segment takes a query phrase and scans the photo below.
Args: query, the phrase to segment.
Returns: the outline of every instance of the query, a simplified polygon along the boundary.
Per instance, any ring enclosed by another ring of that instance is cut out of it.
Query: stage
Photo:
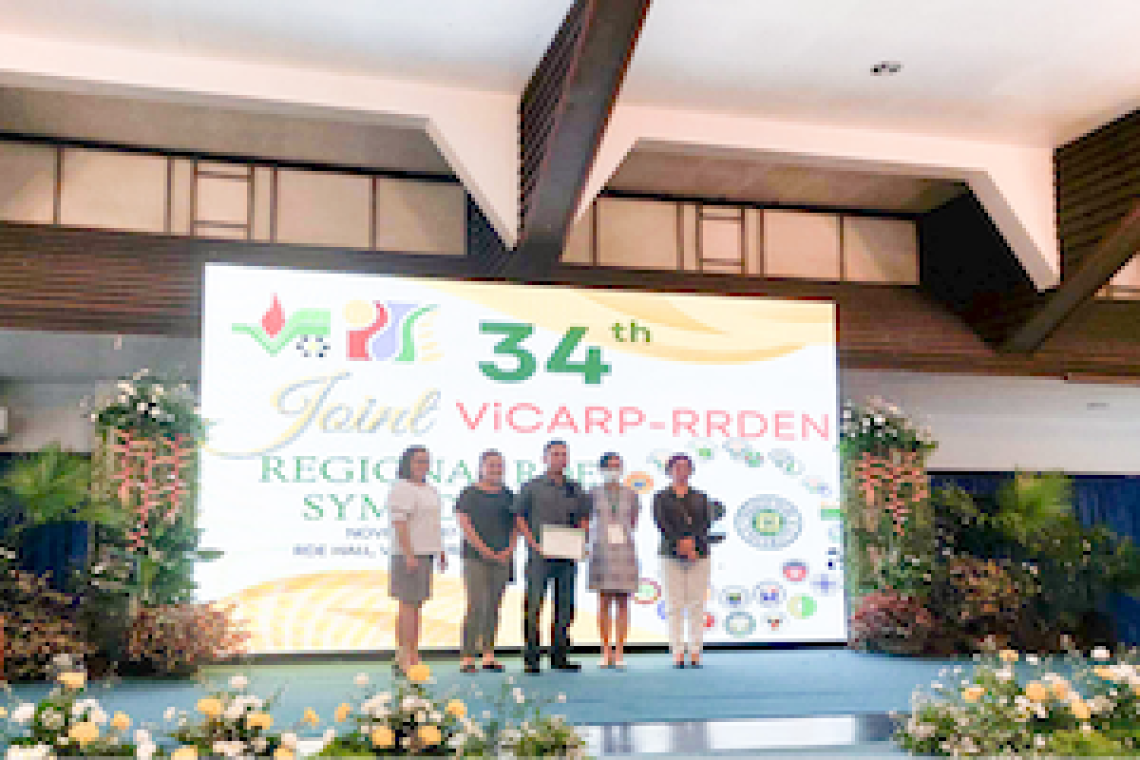
[[[969,670],[969,662],[903,658],[859,653],[840,648],[710,651],[701,670],[675,670],[666,652],[628,656],[626,672],[599,670],[597,655],[580,655],[583,671],[575,674],[545,672],[538,676],[523,675],[518,657],[505,657],[506,674],[460,675],[456,658],[430,659],[438,694],[452,693],[470,701],[473,717],[482,711],[473,692],[497,693],[505,678],[510,678],[530,696],[554,699],[565,693],[566,702],[549,708],[585,729],[594,756],[624,755],[789,754],[887,755],[896,751],[886,740],[890,730],[887,712],[907,710],[912,689],[936,680],[941,669],[960,664]],[[357,673],[369,673],[374,683],[384,683],[391,675],[390,663],[382,660],[311,660],[210,668],[201,675],[208,681],[221,685],[237,671],[249,676],[253,692],[266,696],[281,688],[280,707],[274,711],[283,727],[299,719],[307,706],[328,720],[338,704],[355,691],[353,680]],[[203,690],[191,680],[127,679],[108,686],[96,685],[93,692],[108,708],[126,711],[139,722],[159,722],[168,706],[191,711]],[[47,689],[46,685],[15,686],[19,699],[39,698]]]

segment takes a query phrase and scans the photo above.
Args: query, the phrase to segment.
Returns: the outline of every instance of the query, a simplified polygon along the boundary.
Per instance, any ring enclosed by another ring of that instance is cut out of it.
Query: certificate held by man
[[[554,559],[568,559],[580,562],[585,557],[586,531],[580,528],[551,525],[543,525],[541,532],[541,546],[543,555],[547,558]]]

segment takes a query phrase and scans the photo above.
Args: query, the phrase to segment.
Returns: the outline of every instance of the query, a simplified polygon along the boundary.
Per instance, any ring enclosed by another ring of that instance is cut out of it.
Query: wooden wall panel
[[[197,335],[200,327],[203,265],[209,261],[357,272],[476,278],[479,268],[470,257],[398,255],[83,230],[0,224],[0,328],[66,330],[121,333]],[[1022,375],[1063,375],[1067,373],[1140,377],[1140,302],[1095,302],[1086,305],[1033,356],[1003,355],[991,348],[963,320],[918,288],[856,283],[834,283],[686,274],[679,272],[598,269],[562,265],[549,281],[580,286],[832,300],[837,304],[840,359],[843,367]]]

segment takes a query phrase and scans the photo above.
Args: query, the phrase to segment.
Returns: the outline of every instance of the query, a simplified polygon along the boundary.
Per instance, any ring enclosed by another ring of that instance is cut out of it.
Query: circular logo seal
[[[788,609],[790,614],[795,618],[801,620],[805,620],[813,616],[818,609],[818,605],[814,598],[810,596],[801,594],[791,598],[788,603]]]
[[[775,449],[770,452],[768,456],[769,459],[775,467],[790,477],[798,477],[803,474],[804,466],[796,456],[790,451],[786,449]]]
[[[690,442],[689,449],[693,454],[695,459],[699,461],[710,461],[714,459],[716,450],[716,446],[714,442],[708,439],[698,439]]]
[[[726,607],[739,608],[747,605],[750,600],[750,593],[747,588],[739,586],[730,586],[721,590],[719,597],[721,604]]]
[[[659,583],[654,580],[646,578],[641,578],[639,582],[638,588],[633,597],[635,603],[645,605],[654,604],[660,600],[662,593],[662,589]]]
[[[734,438],[725,442],[723,445],[724,450],[728,453],[731,459],[736,460],[744,460],[752,451],[750,443],[746,439],[738,438]]]
[[[667,472],[667,463],[674,453],[670,450],[662,449],[658,449],[651,452],[648,457],[648,461],[662,472]]]
[[[785,548],[797,540],[802,530],[802,517],[800,511],[793,503],[782,497],[774,495],[759,495],[746,500],[737,511],[734,521],[735,528],[744,541],[754,548],[762,550],[777,550]]]
[[[786,623],[786,617],[781,613],[777,611],[773,611],[766,614],[763,618],[764,630],[770,633],[777,633],[781,631]]]
[[[804,487],[810,494],[824,498],[830,498],[832,494],[831,486],[825,481],[821,479],[808,477],[804,479],[802,483]]]
[[[742,611],[736,611],[727,616],[725,620],[725,628],[728,634],[737,638],[746,638],[750,636],[755,632],[757,624],[755,619],[752,614]]]
[[[767,607],[778,607],[784,600],[786,595],[783,587],[780,583],[773,581],[759,583],[754,589],[753,594],[753,598],[756,604]]]
[[[763,466],[765,461],[765,457],[763,453],[758,451],[750,451],[745,454],[743,458],[748,467],[757,468]]]
[[[808,575],[808,567],[805,562],[798,560],[791,560],[784,563],[782,567],[782,572],[785,579],[793,583],[799,583],[805,581]]]

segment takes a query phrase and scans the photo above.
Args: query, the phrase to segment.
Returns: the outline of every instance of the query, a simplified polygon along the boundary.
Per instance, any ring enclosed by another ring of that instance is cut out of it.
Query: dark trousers
[[[527,664],[537,665],[541,654],[539,628],[539,621],[548,583],[553,585],[553,608],[550,658],[552,663],[557,664],[566,661],[569,649],[569,629],[574,617],[577,563],[572,560],[531,557],[527,562],[525,575],[524,628],[525,645],[524,658]]]

